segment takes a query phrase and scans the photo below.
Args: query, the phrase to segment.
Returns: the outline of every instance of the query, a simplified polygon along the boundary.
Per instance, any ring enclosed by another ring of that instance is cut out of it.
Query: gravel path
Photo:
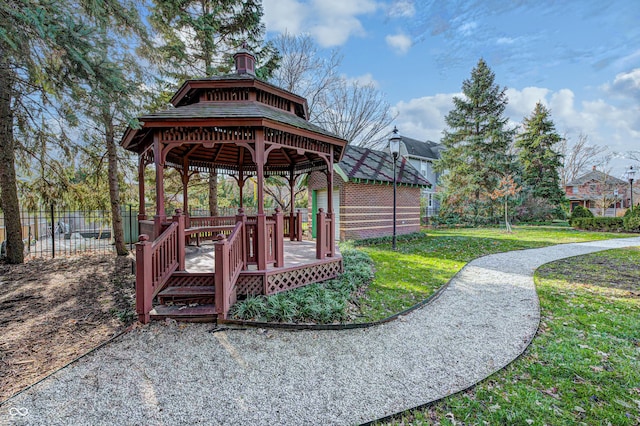
[[[511,362],[524,350],[536,332],[539,320],[539,305],[531,275],[538,266],[557,259],[618,247],[640,246],[640,237],[564,245],[487,256],[469,263],[434,302],[396,321],[372,328],[340,331],[287,331],[251,329],[211,333],[211,324],[174,324],[156,323],[129,333],[59,372],[27,391],[13,398],[0,407],[0,424],[95,425],[130,424],[300,425],[358,424],[417,406],[469,387]]]

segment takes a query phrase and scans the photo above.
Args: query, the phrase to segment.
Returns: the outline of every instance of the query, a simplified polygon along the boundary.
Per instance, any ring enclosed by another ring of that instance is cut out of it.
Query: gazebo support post
[[[189,172],[189,162],[188,158],[183,158],[183,166],[181,176],[182,185],[183,201],[183,206],[182,211],[184,215],[188,218],[185,221],[188,227],[188,220],[189,214],[188,207],[189,209],[188,198],[188,184],[190,179]]]
[[[283,213],[279,206],[277,207],[274,215],[275,225],[274,233],[273,237],[275,241],[274,240],[274,245],[275,267],[284,267],[284,246],[283,223]]]
[[[242,164],[240,164],[239,174],[238,177],[239,197],[239,207],[241,210],[244,206],[243,205],[243,189],[245,182]]]
[[[327,177],[328,185],[328,197],[327,204],[328,208],[327,217],[330,221],[329,228],[329,234],[327,237],[329,244],[329,251],[328,256],[333,257],[335,256],[335,218],[333,202],[333,185],[334,179],[333,162],[329,160],[328,165]],[[330,154],[329,158],[332,159],[333,157],[333,146],[330,146]]]
[[[258,208],[256,221],[257,233],[257,266],[258,270],[266,270],[267,266],[266,256],[268,248],[267,233],[266,216],[264,210],[264,165],[266,160],[265,155],[265,151],[264,134],[262,130],[256,130],[255,153],[255,158],[257,181],[257,208]],[[267,294],[265,288],[265,294]]]
[[[138,168],[139,198],[139,205],[138,220],[147,220],[146,212],[145,189],[144,178],[144,174],[146,163],[144,159],[144,155],[140,155],[139,158]]]
[[[166,216],[164,202],[164,160],[162,157],[162,150],[157,135],[154,135],[154,143],[153,147],[154,151],[154,160],[156,176],[156,180],[155,184],[156,188],[156,214],[154,217],[154,231],[155,237],[159,236],[162,232],[162,225],[166,220]]]
[[[185,217],[182,210],[176,208],[173,218],[173,222],[178,222],[177,239],[177,248],[178,270],[181,271],[185,271],[185,240],[186,242],[185,233]]]
[[[296,238],[296,231],[294,219],[295,189],[296,176],[294,175],[294,171],[292,167],[288,180],[289,181],[290,193],[290,211],[288,221],[289,219],[289,237],[290,241],[294,241]]]

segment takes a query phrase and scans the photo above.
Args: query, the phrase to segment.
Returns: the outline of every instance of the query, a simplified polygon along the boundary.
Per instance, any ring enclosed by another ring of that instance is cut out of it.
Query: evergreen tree
[[[0,203],[5,217],[7,260],[11,263],[22,263],[24,258],[16,177],[16,154],[21,148],[19,136],[23,134],[34,133],[31,129],[38,128],[41,115],[36,114],[34,119],[32,112],[42,108],[43,104],[53,105],[71,90],[93,80],[100,79],[99,66],[91,58],[97,47],[105,43],[101,29],[117,27],[120,32],[132,30],[136,25],[138,14],[134,3],[124,0],[28,2],[17,0],[6,0],[0,3]]]
[[[277,65],[279,58],[272,44],[263,42],[265,29],[261,21],[263,13],[261,2],[253,0],[156,0],[150,11],[150,23],[159,35],[161,40],[155,50],[147,55],[151,61],[158,64],[163,76],[173,79],[175,84],[181,84],[185,79],[198,78],[227,73],[231,70],[232,57],[244,42],[257,58],[256,76],[263,79],[269,78]],[[213,169],[209,181],[209,202],[211,215],[217,215],[217,172]],[[166,93],[159,96],[166,98]]]
[[[472,221],[478,221],[482,215],[493,218],[496,209],[495,202],[488,196],[499,186],[501,178],[512,173],[514,166],[512,156],[509,152],[515,131],[507,127],[508,118],[503,115],[508,101],[505,92],[506,88],[502,88],[495,84],[495,76],[484,60],[480,59],[476,67],[472,70],[470,79],[464,81],[462,87],[463,97],[453,97],[454,107],[445,118],[448,128],[445,132],[441,142],[445,147],[440,160],[436,162],[437,171],[444,172],[441,178],[443,186],[442,198],[444,211],[471,216]]]
[[[562,140],[561,136],[557,133],[549,110],[538,101],[530,117],[524,117],[523,130],[516,138],[516,147],[520,149],[518,154],[522,169],[522,177],[523,181],[533,196],[545,199],[561,210],[561,205],[564,200],[564,193],[560,186],[560,177],[558,171],[562,164],[562,157],[555,148]]]

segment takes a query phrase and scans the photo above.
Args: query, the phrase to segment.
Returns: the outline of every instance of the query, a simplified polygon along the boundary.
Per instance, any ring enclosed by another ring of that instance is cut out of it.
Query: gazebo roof
[[[203,171],[215,170],[232,173],[241,170],[251,173],[256,167],[254,156],[255,144],[259,139],[265,142],[265,159],[263,169],[266,175],[299,174],[327,168],[327,161],[338,163],[342,157],[347,141],[308,121],[307,103],[304,98],[260,80],[238,68],[239,74],[187,80],[171,99],[172,107],[139,117],[141,128],[127,128],[120,145],[145,157],[149,162],[156,153],[151,147],[157,142],[162,156],[161,163],[180,169]],[[246,52],[241,55],[248,59]]]
[[[225,125],[225,120],[231,123],[245,126],[263,125],[262,120],[270,121],[274,124],[281,124],[316,133],[331,139],[339,139],[337,136],[306,120],[288,112],[260,103],[249,101],[242,101],[238,102],[205,102],[192,104],[164,110],[142,116],[139,119],[145,128],[158,127],[168,127],[182,124],[186,125],[203,124],[212,119],[220,120],[219,125]],[[126,149],[137,151],[137,145],[144,141],[145,133],[130,129],[131,133],[123,138],[123,144]]]

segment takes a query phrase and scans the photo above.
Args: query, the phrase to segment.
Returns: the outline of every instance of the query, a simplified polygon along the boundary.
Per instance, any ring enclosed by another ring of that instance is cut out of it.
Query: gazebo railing
[[[284,226],[283,231],[285,237],[289,237],[290,241],[302,241],[302,215],[299,209],[296,213],[291,212],[285,219],[283,223]]]
[[[149,322],[149,312],[151,311],[153,298],[160,292],[171,276],[177,269],[184,270],[184,217],[178,209],[172,223],[152,242],[147,234],[139,235],[139,241],[136,245],[136,310],[140,322],[145,323]]]
[[[245,221],[238,221],[228,238],[222,234],[218,235],[218,239],[215,243],[215,300],[216,312],[219,317],[226,319],[231,306],[236,302],[237,294],[236,285],[237,279],[241,271],[246,268],[245,258],[244,241],[243,237]]]
[[[320,208],[317,214],[316,253],[316,258],[321,259],[335,255],[335,242],[333,237],[335,228],[334,221],[331,213],[325,213],[324,209]]]

